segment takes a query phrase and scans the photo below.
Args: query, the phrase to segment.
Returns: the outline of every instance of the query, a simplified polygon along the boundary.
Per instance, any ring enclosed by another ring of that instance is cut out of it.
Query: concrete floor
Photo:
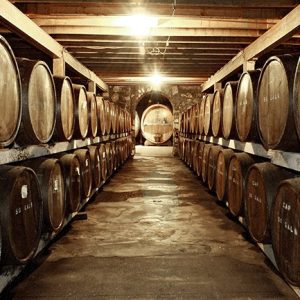
[[[59,239],[41,258],[40,264],[5,297],[16,299],[298,299],[294,293],[279,276],[262,253],[253,245],[245,239],[243,228],[228,218],[226,209],[216,204],[215,198],[207,192],[198,179],[180,160],[166,155],[169,150],[164,149],[164,156],[151,156],[151,150],[157,155],[157,147],[146,151],[142,150],[118,172],[104,189],[86,209],[88,219],[73,222],[66,234]]]

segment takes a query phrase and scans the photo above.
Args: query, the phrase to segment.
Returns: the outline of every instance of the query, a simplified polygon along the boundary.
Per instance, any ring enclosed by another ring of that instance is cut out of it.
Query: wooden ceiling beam
[[[164,2],[160,3],[144,3],[139,6],[130,2],[122,3],[99,3],[91,1],[87,2],[80,1],[81,3],[74,1],[63,2],[58,0],[56,3],[49,3],[45,4],[40,1],[25,3],[20,1],[16,2],[18,6],[24,13],[32,15],[36,14],[41,15],[123,15],[134,14],[146,11],[152,15],[159,15],[170,16],[172,12],[172,5]],[[275,19],[284,17],[297,3],[297,0],[287,1],[283,1],[285,4],[270,0],[266,1],[240,1],[230,1],[230,5],[226,5],[223,0],[206,6],[203,1],[194,3],[176,4],[176,16],[188,16],[234,18]]]

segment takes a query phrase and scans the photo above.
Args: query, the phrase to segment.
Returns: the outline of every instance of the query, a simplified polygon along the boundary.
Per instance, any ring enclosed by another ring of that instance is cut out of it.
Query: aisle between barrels
[[[182,162],[175,158],[164,156],[150,156],[144,151],[121,169],[89,205],[86,210],[88,219],[75,221],[63,237],[49,248],[48,252],[41,257],[41,264],[5,296],[16,299],[170,299],[297,299],[296,295],[273,269],[264,256],[256,247],[244,238],[244,229],[226,216],[227,210],[216,204],[216,198],[209,194],[200,181]]]

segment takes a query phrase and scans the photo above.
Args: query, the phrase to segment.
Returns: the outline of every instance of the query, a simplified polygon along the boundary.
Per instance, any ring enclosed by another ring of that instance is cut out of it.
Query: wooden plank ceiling
[[[110,84],[117,83],[130,83],[142,81],[156,71],[166,77],[171,81],[190,84],[195,83],[199,84],[205,81],[243,49],[264,33],[299,4],[297,0],[224,0],[220,1],[212,0],[197,1],[193,0],[145,0],[125,1],[115,0],[107,1],[51,0],[17,0],[12,2],[23,12],[60,43],[69,52],[106,82]],[[300,52],[300,34],[295,35],[267,54],[295,53]],[[140,29],[147,19],[135,19],[135,24],[128,26],[131,20],[128,16],[146,14],[155,18],[146,36],[132,36],[132,30]]]

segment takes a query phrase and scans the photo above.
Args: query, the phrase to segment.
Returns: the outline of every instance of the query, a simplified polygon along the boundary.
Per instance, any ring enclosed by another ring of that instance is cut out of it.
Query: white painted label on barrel
[[[54,180],[54,191],[58,191],[59,186],[58,179]]]
[[[77,168],[75,169],[78,175],[80,175],[80,171],[79,167],[75,167]]]
[[[21,195],[22,199],[24,199],[28,197],[28,186],[26,185],[22,185],[21,190]]]
[[[105,158],[105,152],[103,152],[103,158]]]
[[[86,159],[85,164],[87,167],[89,164],[89,163],[88,159]]]

